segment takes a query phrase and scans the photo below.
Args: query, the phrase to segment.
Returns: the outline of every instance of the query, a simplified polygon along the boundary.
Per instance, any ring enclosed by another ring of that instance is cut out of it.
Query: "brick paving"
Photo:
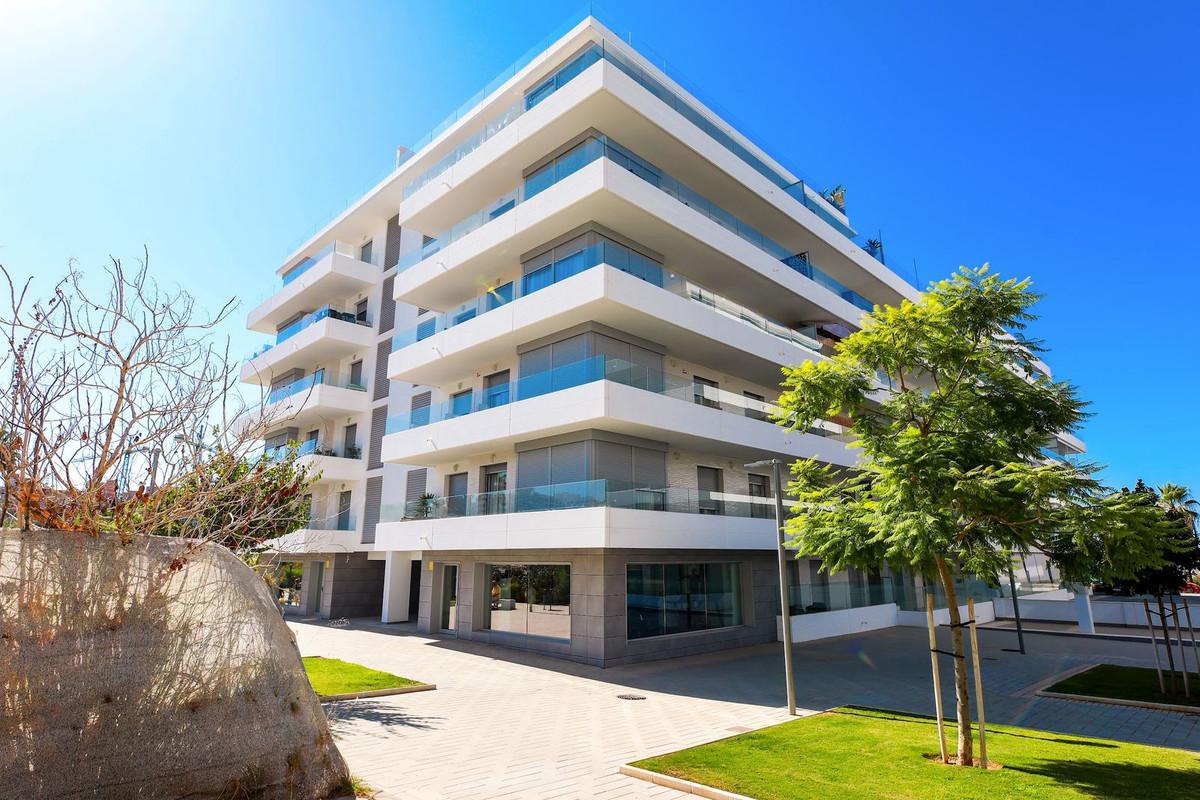
[[[336,739],[353,772],[389,798],[531,798],[654,798],[670,800],[689,796],[618,774],[620,764],[785,721],[786,715],[779,645],[764,645],[702,656],[601,669],[479,644],[417,634],[412,626],[357,621],[339,629],[317,622],[291,622],[302,654],[339,657],[439,685],[436,691],[327,705]],[[1098,662],[1153,666],[1149,647],[1137,643],[1032,634],[1027,637],[1029,656],[1005,651],[1016,644],[1012,632],[980,631],[988,720],[1055,731],[1200,750],[1200,716],[1036,697],[1030,687],[1071,667]],[[901,628],[795,646],[798,703],[807,713],[850,703],[932,714],[929,661],[924,630]],[[951,692],[948,658],[942,669],[946,692]],[[620,694],[637,694],[643,700],[620,700]]]

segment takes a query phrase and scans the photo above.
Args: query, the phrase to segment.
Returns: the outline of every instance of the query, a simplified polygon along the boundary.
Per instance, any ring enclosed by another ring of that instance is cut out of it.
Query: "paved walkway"
[[[688,796],[619,775],[619,764],[786,720],[779,645],[765,645],[720,653],[602,670],[500,648],[420,635],[410,626],[359,622],[339,629],[322,622],[292,622],[302,654],[339,657],[439,685],[436,691],[327,705],[338,743],[353,772],[389,798],[683,798]],[[1005,631],[981,631],[988,718],[992,721],[1200,750],[1200,716],[1034,697],[1030,687],[1050,676],[1079,665],[1100,662],[1153,665],[1149,649],[1136,643],[1029,634],[1027,656],[1004,651],[1015,646],[1015,635]],[[932,714],[929,662],[925,630],[899,628],[796,646],[797,700],[809,712],[850,703]],[[951,691],[948,662],[943,670],[946,693]],[[642,700],[620,699],[622,694],[642,696]]]

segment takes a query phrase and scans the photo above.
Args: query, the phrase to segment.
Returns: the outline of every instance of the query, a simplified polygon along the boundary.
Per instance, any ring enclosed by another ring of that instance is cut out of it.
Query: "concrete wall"
[[[1078,612],[1073,593],[1063,591],[1051,593],[1059,596],[1051,598],[1025,595],[1019,598],[1020,613],[1023,620],[1037,621],[1078,622]],[[1094,623],[1145,627],[1146,619],[1144,607],[1140,599],[1116,600],[1098,600],[1093,596],[1091,606]],[[994,601],[997,617],[1014,618],[1013,603],[1011,598],[998,598]]]

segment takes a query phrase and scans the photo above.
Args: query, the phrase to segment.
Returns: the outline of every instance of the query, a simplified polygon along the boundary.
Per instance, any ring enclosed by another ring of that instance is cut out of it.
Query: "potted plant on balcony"
[[[347,446],[345,449],[345,457],[351,459],[360,459],[362,454],[361,448],[356,445],[352,446]]]
[[[423,519],[432,516],[437,497],[434,493],[427,492],[419,496],[414,506],[413,513],[414,518]]]

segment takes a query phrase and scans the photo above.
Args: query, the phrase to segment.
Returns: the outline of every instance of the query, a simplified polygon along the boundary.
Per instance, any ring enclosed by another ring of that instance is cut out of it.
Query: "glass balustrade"
[[[704,305],[730,318],[819,353],[822,346],[816,335],[815,325],[801,330],[789,328],[720,295],[680,275],[667,271],[658,263],[627,247],[605,240],[526,274],[521,279],[488,289],[484,294],[450,311],[435,315],[393,337],[392,351],[398,350],[480,316],[488,312],[601,264],[606,264],[673,293]]]
[[[677,487],[642,488],[629,485],[623,481],[597,479],[495,491],[438,497],[430,496],[400,504],[383,505],[380,518],[383,522],[417,519],[434,519],[598,507],[602,507],[768,519],[774,519],[774,502],[773,498]]]
[[[333,447],[314,439],[308,439],[301,442],[292,442],[282,445],[264,448],[263,456],[271,460],[280,460],[286,457],[290,451],[295,451],[298,457],[311,455],[355,459],[361,458],[361,449],[356,446],[344,447]]]
[[[358,249],[347,243],[336,240],[330,242],[313,255],[306,257],[282,276],[282,285],[287,286],[297,278],[306,272],[326,257],[334,253],[352,258],[359,259]]]
[[[873,303],[812,264],[804,254],[789,250],[636,155],[605,137],[590,137],[527,177],[520,186],[467,217],[400,259],[397,271],[403,271],[432,256],[442,249],[504,214],[598,159],[605,157],[779,260],[797,272],[823,286],[860,309],[872,311]]]
[[[341,382],[327,378],[325,371],[322,369],[284,385],[273,388],[268,395],[267,404],[275,403],[322,385],[344,388],[356,391],[365,391],[364,385],[346,380]]]
[[[641,365],[603,355],[597,355],[548,370],[527,375],[509,383],[479,393],[469,390],[458,393],[446,401],[388,418],[384,433],[394,433],[460,417],[523,400],[601,380],[610,381],[772,424],[780,409],[775,405],[756,398],[705,385]],[[820,420],[808,433],[849,442],[849,432],[846,427],[828,420]]]

